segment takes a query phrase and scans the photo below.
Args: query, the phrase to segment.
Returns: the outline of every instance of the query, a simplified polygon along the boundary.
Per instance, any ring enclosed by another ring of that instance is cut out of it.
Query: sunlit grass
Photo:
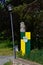
[[[9,55],[7,56],[12,55],[13,55],[13,51],[12,48],[0,48],[0,55]]]

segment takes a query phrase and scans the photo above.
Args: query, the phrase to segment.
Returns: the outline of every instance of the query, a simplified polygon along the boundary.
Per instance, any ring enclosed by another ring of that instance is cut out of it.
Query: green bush
[[[37,50],[39,49],[35,49],[31,51],[29,55],[26,55],[22,56],[22,52],[20,52],[22,51],[18,52],[18,56],[24,59],[26,59],[37,62],[43,65],[43,49]]]
[[[22,57],[22,52],[20,51],[17,52],[17,57],[23,58]]]
[[[6,41],[1,41],[0,44],[0,48],[7,48],[5,47],[9,48],[7,47],[12,48],[13,46],[13,45],[11,41],[9,40],[4,40]]]
[[[10,61],[4,64],[5,65],[12,65],[12,62]]]
[[[39,63],[42,64],[43,64],[43,49],[40,50],[36,49],[34,50],[32,50],[30,54],[30,58],[29,56],[28,59]]]

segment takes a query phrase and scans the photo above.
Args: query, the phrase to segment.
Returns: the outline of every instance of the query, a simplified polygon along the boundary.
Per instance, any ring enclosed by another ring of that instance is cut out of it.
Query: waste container
[[[20,38],[21,49],[22,55],[26,55],[30,54],[30,49],[31,37],[31,32],[20,32],[21,40]]]

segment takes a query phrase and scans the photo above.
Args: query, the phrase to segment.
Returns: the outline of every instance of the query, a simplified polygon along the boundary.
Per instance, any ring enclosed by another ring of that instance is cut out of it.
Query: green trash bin
[[[20,32],[21,40],[20,39],[21,47],[22,55],[26,55],[30,54],[30,49],[31,37],[31,32]]]

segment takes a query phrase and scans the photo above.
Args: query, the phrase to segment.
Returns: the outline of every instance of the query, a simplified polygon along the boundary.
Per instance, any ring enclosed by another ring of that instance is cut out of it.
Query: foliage
[[[22,56],[21,52],[17,55],[20,55],[18,56],[24,59],[28,59],[29,60],[34,61],[43,65],[43,49],[37,50],[39,49],[35,49],[31,50],[31,51],[29,55],[26,55]]]
[[[13,11],[18,13],[20,17],[21,21],[23,16],[23,11],[26,7],[26,4],[22,4],[24,5],[19,5],[18,7],[14,7]],[[21,15],[20,16],[20,14],[21,14]]]
[[[6,41],[0,41],[0,48],[12,48],[13,46],[12,42],[8,40],[4,40]]]
[[[40,48],[43,48],[43,41],[41,41],[43,36],[43,33],[42,33],[43,31],[42,32],[43,24],[42,23],[43,23],[43,10],[40,10],[40,11],[38,9],[37,10],[34,10],[34,11],[32,10],[32,12],[27,12],[25,13],[25,16],[24,13],[25,11],[24,11],[27,6],[26,4],[16,7],[14,9],[15,12],[17,12],[19,15],[20,16],[20,21],[24,21],[26,25],[26,31],[31,31],[32,32],[32,44],[31,45],[32,45],[32,48],[37,48],[38,47],[40,49]],[[39,37],[38,40],[35,39],[37,38],[37,34],[39,34]],[[20,14],[22,14],[20,15]],[[37,42],[35,43],[35,42]],[[23,15],[24,15],[24,16]],[[36,43],[37,43],[37,44]],[[42,46],[41,46],[42,45]],[[36,46],[36,47],[35,47]]]
[[[17,57],[18,57],[22,58],[23,56],[22,57],[22,53],[23,52],[19,51],[16,53]]]
[[[34,1],[35,0],[14,0],[16,1],[12,0],[12,4],[15,6],[16,6],[26,3],[24,4],[28,4]]]
[[[43,64],[43,49],[39,50],[35,49],[36,50],[32,50],[29,58],[30,60],[35,61],[41,64]]]
[[[10,61],[4,64],[5,65],[12,65],[12,62]]]
[[[35,0],[20,0],[24,3],[30,3]]]
[[[4,5],[3,6],[0,2],[0,10],[3,9]]]
[[[34,48],[40,47],[38,48],[43,48],[43,10],[39,8],[40,7],[38,4],[36,5],[39,6],[38,8],[36,7],[35,6],[33,10],[33,8],[31,9],[32,6],[33,7],[32,5],[31,7],[26,3],[26,0],[12,0],[12,2],[10,2],[13,6],[12,16],[13,16],[14,32],[14,37],[16,42],[17,40],[17,44],[20,45],[19,42],[20,44],[19,40],[20,42],[20,22],[23,21],[25,22],[26,27],[26,31],[28,31],[32,32],[32,41],[31,46],[32,50]],[[8,38],[11,42],[12,41],[12,37],[11,28],[11,24],[8,10],[7,8],[5,9],[6,8],[2,9],[0,7],[0,41],[7,40]],[[38,40],[36,40],[37,36],[38,33],[39,35]],[[13,3],[17,4],[18,3],[18,6],[13,4]],[[39,0],[36,2],[40,4]],[[29,3],[33,1],[34,0],[30,0],[30,2]],[[17,3],[15,3],[16,1]],[[27,1],[28,1],[29,0],[27,0]],[[19,2],[20,2],[20,3],[19,4]],[[10,47],[10,44],[9,45]]]

